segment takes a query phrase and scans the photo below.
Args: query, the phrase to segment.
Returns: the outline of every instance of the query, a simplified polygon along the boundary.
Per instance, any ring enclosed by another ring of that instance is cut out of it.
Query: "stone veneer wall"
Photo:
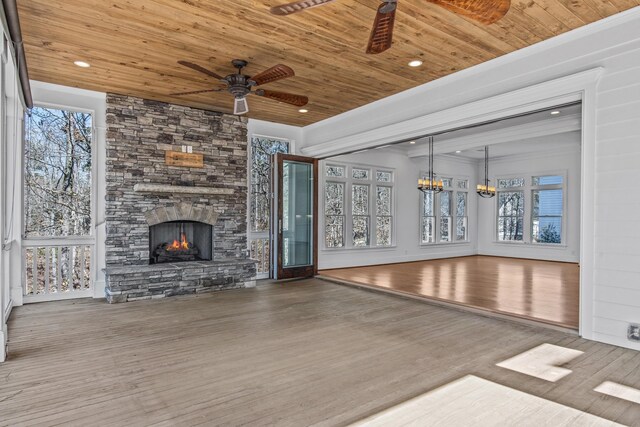
[[[126,96],[107,94],[106,220],[106,297],[109,302],[124,302],[134,300],[249,286],[255,283],[255,261],[248,260],[246,231],[247,215],[247,123],[245,118]],[[213,261],[203,261],[149,265],[149,224],[176,219],[190,219],[213,224]],[[194,153],[204,154],[204,168],[191,168],[169,166],[165,164],[165,150],[181,151],[181,145],[191,145]],[[151,187],[164,189],[168,186],[182,186],[179,192],[135,191],[136,183],[138,189]],[[207,194],[191,191],[195,187],[221,190],[214,194]]]
[[[149,264],[148,224],[144,213],[160,207],[168,208],[182,202],[214,211],[219,215],[214,228],[214,260],[246,256],[247,192],[247,120],[237,116],[174,105],[127,96],[108,94],[107,100],[106,247],[106,267]],[[134,185],[138,183],[144,183],[204,187],[220,187],[233,189],[233,193],[216,195],[151,193],[135,192]],[[165,150],[180,151],[182,145],[192,145],[194,153],[204,153],[204,169],[165,166]]]

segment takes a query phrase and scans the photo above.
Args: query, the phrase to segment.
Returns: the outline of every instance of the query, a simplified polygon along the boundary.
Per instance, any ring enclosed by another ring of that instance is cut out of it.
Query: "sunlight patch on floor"
[[[560,367],[584,353],[581,351],[567,348],[545,343],[539,346],[496,364],[497,366],[508,369],[551,382],[555,382],[572,373],[572,370]]]
[[[552,425],[558,427],[588,425],[594,427],[622,425],[581,411],[474,376],[469,375],[441,387],[416,397],[351,425],[372,427],[381,426],[388,427],[433,425],[442,426],[499,426],[538,427],[544,425]]]

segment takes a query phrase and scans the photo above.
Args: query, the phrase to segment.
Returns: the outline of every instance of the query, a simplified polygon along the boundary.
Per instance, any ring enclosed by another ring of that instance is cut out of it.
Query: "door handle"
[[[278,224],[279,222],[279,234],[282,234],[282,219],[279,219]]]

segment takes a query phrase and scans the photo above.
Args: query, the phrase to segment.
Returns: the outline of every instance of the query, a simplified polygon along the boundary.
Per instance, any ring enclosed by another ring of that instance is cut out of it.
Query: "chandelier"
[[[427,176],[423,176],[422,178],[418,179],[418,189],[424,193],[429,192],[433,192],[438,193],[443,191],[443,183],[442,179],[438,180],[436,179],[436,175],[433,168],[434,160],[433,148],[434,144],[433,138],[431,135],[428,140],[428,148],[429,152],[428,159],[428,172]]]
[[[488,167],[489,155],[488,146],[485,146],[484,150],[485,152],[485,169],[484,184],[477,184],[477,194],[484,198],[493,198],[496,194],[496,190],[495,186],[489,186],[489,178]]]

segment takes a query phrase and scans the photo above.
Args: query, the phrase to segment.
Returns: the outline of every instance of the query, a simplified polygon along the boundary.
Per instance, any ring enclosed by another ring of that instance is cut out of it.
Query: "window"
[[[523,241],[524,205],[524,191],[500,191],[498,194],[498,239],[501,241]]]
[[[362,167],[343,164],[327,164],[324,168],[325,174],[324,193],[325,227],[325,248],[358,248],[391,246],[393,242],[393,171],[371,167]]]
[[[392,206],[392,191],[391,187],[385,186],[376,186],[376,246],[391,246],[391,224],[392,216],[391,218]]]
[[[92,117],[91,113],[69,111],[49,108],[35,107],[26,121],[25,154],[24,199],[25,237],[54,237],[91,236],[92,138]]]
[[[435,194],[431,192],[421,193],[421,231],[420,236],[422,244],[431,244],[455,242],[466,242],[468,238],[467,194],[468,190],[468,179],[442,178],[444,191]]]
[[[435,219],[434,196],[434,192],[427,192],[423,193],[422,200],[423,201],[422,206],[422,243],[431,243],[435,242]]]
[[[325,245],[329,248],[344,247],[344,232],[345,214],[344,190],[345,184],[337,182],[325,182]]]
[[[358,247],[369,246],[369,185],[358,185],[354,184],[352,187],[352,230],[353,238],[352,242],[354,247]]]
[[[456,241],[467,241],[467,224],[468,220],[467,213],[467,192],[457,192],[456,209]]]
[[[562,244],[562,226],[563,204],[563,177],[555,175],[553,176],[534,176],[532,180],[532,185],[536,187],[532,191],[532,216],[531,220],[532,228],[532,243]]]
[[[452,216],[452,208],[451,204],[453,191],[444,191],[439,194],[440,200],[440,242],[451,242]]]

